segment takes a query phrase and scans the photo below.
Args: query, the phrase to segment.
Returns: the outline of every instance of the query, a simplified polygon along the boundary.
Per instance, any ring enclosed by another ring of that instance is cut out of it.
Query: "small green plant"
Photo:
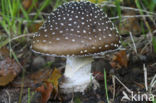
[[[105,90],[107,101],[109,103],[109,99],[107,86],[107,83],[106,72],[104,68],[104,80]]]
[[[45,67],[51,67],[53,63],[54,62],[49,62],[51,61],[47,62],[44,66]]]
[[[35,93],[30,91],[32,90],[29,88],[28,89],[28,103],[31,103],[31,100]]]
[[[74,103],[82,103],[79,97],[75,97],[74,99]]]

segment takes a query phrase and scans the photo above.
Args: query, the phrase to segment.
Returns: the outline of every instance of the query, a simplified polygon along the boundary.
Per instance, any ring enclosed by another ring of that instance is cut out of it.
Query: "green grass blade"
[[[141,7],[139,0],[135,0],[135,3],[137,7],[138,8],[141,15],[145,15],[144,14]],[[151,31],[151,29],[147,21],[145,20],[144,19],[145,24],[149,31]]]
[[[115,4],[117,8],[117,12],[119,17],[120,22],[121,20],[121,11],[120,4],[120,0],[115,0]]]
[[[109,103],[109,99],[107,86],[107,83],[106,72],[104,68],[104,80],[105,90],[107,101]]]
[[[42,5],[39,10],[40,11],[41,11],[47,6],[50,4],[51,0],[45,0],[42,4]]]
[[[30,88],[28,88],[28,103],[31,103],[31,95]]]
[[[154,36],[152,42],[154,51],[156,54],[156,38]]]

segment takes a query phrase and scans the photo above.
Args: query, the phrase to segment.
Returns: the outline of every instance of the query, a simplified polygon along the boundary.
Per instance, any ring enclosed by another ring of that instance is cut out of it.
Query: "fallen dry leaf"
[[[22,4],[23,4],[24,9],[29,9],[30,8],[32,4],[32,0],[23,0]]]
[[[52,73],[52,69],[44,68],[42,69],[41,69],[36,72],[34,72],[26,76],[24,82],[24,87],[27,88],[36,88],[36,84],[42,83],[42,82],[47,80]],[[15,87],[21,87],[22,82],[21,79],[22,78],[20,78],[16,79],[13,83],[12,81],[12,86]]]
[[[62,76],[60,71],[59,70],[55,68],[49,78],[46,80],[44,82],[41,86],[36,89],[36,90],[42,94],[41,103],[46,103],[50,97],[52,93],[54,96],[54,98],[55,100],[58,95],[58,84],[59,82],[58,81],[61,76]]]
[[[23,7],[25,10],[29,10],[32,6],[38,6],[38,2],[37,2],[34,0],[23,0],[22,3]],[[34,3],[36,4],[33,4]]]
[[[42,97],[41,98],[41,102],[39,103],[47,103],[47,102],[49,99],[53,90],[53,86],[52,83],[48,82],[44,82],[41,86],[36,89],[36,91],[40,92]]]
[[[52,69],[44,68],[42,69],[41,69],[38,71],[33,73],[28,76],[29,79],[34,81],[35,85],[37,83],[41,83],[42,81],[46,81],[52,73]]]
[[[39,91],[36,93],[41,93],[42,97],[41,95],[42,98],[41,99],[42,102],[40,103],[45,103],[47,102],[51,95],[51,93],[55,100],[57,96],[58,98],[58,92],[59,94],[58,90],[59,80],[61,76],[62,76],[60,71],[59,70],[55,68],[54,70],[45,68],[44,69],[40,69],[39,71],[32,73],[31,74],[26,76],[24,81],[24,85],[25,89],[27,87],[37,90],[35,91]],[[12,83],[13,88],[14,87],[20,87],[22,82],[21,83],[21,79],[19,79],[15,81]],[[38,85],[36,84],[41,84],[41,86],[39,87],[35,87]]]
[[[126,53],[126,51],[124,50],[122,50],[120,51],[114,55],[111,62],[110,63],[113,68],[121,69],[119,68],[123,67],[127,68],[128,64],[128,59]]]
[[[48,82],[52,83],[54,88],[53,96],[54,95],[55,95],[54,98],[55,100],[58,95],[58,92],[59,80],[61,77],[62,76],[60,70],[59,70],[55,68],[52,73],[48,80]]]
[[[141,28],[139,24],[139,19],[137,18],[123,18],[121,23],[119,24],[119,28],[120,34],[129,34],[130,30],[132,33],[133,34],[140,34],[141,32]],[[132,16],[137,15],[136,12],[132,11],[125,11],[122,16]]]
[[[5,58],[7,59],[0,61],[0,86],[5,86],[6,85],[13,80],[14,80],[14,78],[18,75],[21,70],[20,66],[13,60],[9,58]]]

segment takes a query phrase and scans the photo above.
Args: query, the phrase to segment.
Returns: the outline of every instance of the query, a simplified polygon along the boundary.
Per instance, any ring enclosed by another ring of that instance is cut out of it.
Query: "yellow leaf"
[[[54,89],[52,94],[54,95],[54,99],[56,99],[58,95],[59,91],[58,90],[59,80],[61,77],[62,76],[60,71],[59,70],[55,68],[47,81],[47,82],[52,83]]]
[[[61,72],[57,69],[55,68],[52,73],[48,80],[48,82],[52,83],[55,89],[58,89],[58,81],[62,75],[61,76]]]
[[[6,85],[13,80],[15,80],[13,79],[17,76],[12,73],[9,73],[5,76],[0,76],[0,86],[5,86]]]

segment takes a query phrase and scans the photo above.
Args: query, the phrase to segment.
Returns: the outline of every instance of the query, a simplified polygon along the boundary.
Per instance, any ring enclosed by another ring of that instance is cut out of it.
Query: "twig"
[[[10,38],[7,39],[3,42],[2,43],[0,46],[0,48],[4,46],[10,42],[13,42],[11,41],[24,37],[28,36],[26,37],[33,36],[34,33],[29,33],[27,34],[22,34],[19,36],[14,37],[10,39]]]
[[[115,81],[115,77],[113,75],[112,77],[113,89],[113,102],[115,98],[115,91],[116,93],[115,87],[116,89]]]
[[[151,81],[150,86],[152,89],[156,83],[156,74],[155,74]]]
[[[142,54],[147,47],[150,46],[151,48],[151,52],[152,50],[152,46],[153,36],[151,32],[150,31],[147,35],[148,39],[149,37],[148,41],[142,49],[141,48],[140,54]]]
[[[129,32],[131,40],[132,40],[134,48],[134,50],[136,53],[137,55],[137,51],[135,43],[131,32]]]
[[[5,90],[5,91],[8,96],[8,103],[11,103],[11,97],[9,92],[7,91],[9,90]]]
[[[23,24],[26,24],[31,22],[32,23],[40,23],[44,21],[42,20],[36,20],[32,21],[28,20],[23,20]]]
[[[30,33],[26,34],[22,34],[19,36],[17,36],[11,39],[11,41],[24,37],[30,37],[34,35],[34,33]]]
[[[148,87],[147,78],[147,67],[146,69],[145,64],[143,64],[144,75],[144,79],[145,87],[146,91],[148,91]]]
[[[139,9],[130,7],[121,6],[119,7],[123,10],[132,10],[138,12],[145,12],[145,13],[154,15],[155,18],[156,14],[156,13],[150,12],[146,10]],[[111,4],[106,3],[108,2],[102,2],[104,3],[100,4],[102,7],[105,6],[112,7],[116,7],[116,5],[112,4],[112,1]],[[146,19],[143,15],[143,19],[146,25],[149,30],[150,32],[151,30],[149,26],[148,22],[146,22]],[[154,24],[156,23],[152,20]]]
[[[148,17],[155,16],[153,15],[128,15],[126,16],[121,16],[121,18],[135,18]],[[119,19],[119,16],[115,16],[117,17],[110,17],[109,19],[113,20],[114,19]]]
[[[38,14],[35,12],[31,13],[30,12],[29,16],[34,16]],[[41,12],[40,14],[46,16],[48,16],[50,14],[48,13]]]
[[[153,34],[156,33],[156,28],[153,32]]]
[[[131,10],[139,12],[140,11],[154,15],[156,15],[156,13],[150,12],[146,10],[142,10],[135,8],[129,7],[121,6],[119,7],[123,10]],[[109,4],[104,2],[101,4],[99,4],[103,7],[104,6],[112,7],[116,7],[117,6],[113,4]]]
[[[125,85],[117,78],[119,77],[117,77],[114,75],[113,75],[116,80],[126,89],[129,93],[133,93],[133,91],[132,91]]]

